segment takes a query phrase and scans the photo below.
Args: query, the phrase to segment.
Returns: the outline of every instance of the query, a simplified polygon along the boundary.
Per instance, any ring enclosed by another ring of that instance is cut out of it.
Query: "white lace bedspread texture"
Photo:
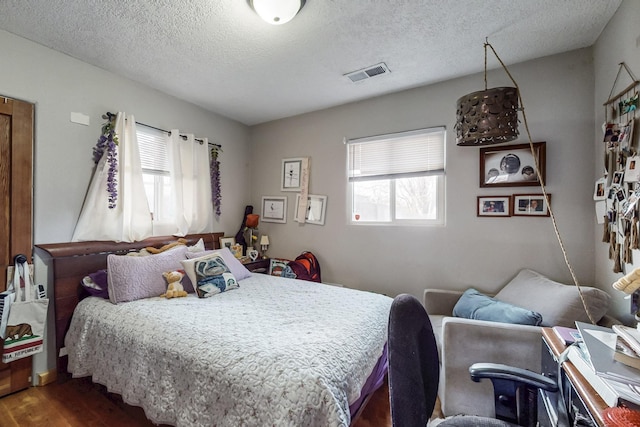
[[[389,309],[392,299],[382,295],[333,286],[257,274],[240,282],[240,287],[206,299],[198,299],[193,293],[185,298],[150,298],[115,305],[108,301],[92,297],[84,300],[76,307],[65,341],[69,356],[68,368],[74,377],[92,376],[94,381],[121,395],[126,403],[143,407],[148,418],[154,422],[182,426],[232,427],[245,426],[315,426],[319,427],[346,426],[350,424],[349,404],[358,398],[362,387],[382,353],[386,340]]]

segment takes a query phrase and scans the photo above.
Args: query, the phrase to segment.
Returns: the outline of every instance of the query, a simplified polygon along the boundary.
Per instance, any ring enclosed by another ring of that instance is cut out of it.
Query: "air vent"
[[[375,65],[359,70],[345,74],[353,83],[358,82],[377,76],[389,73],[390,71],[385,63],[380,63]]]

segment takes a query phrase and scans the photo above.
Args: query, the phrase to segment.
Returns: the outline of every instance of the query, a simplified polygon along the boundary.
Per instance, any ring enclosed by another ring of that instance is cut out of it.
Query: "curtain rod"
[[[136,124],[150,128],[156,130],[166,133],[171,136],[171,131],[166,130],[156,127],[139,122],[136,122]],[[106,115],[107,116],[109,120],[116,117],[116,114],[110,113],[112,112],[107,112]],[[209,146],[213,146],[219,148],[221,148],[221,146],[222,145],[210,142],[208,144]],[[202,139],[194,138],[197,142],[203,143],[204,141]],[[185,140],[187,139],[187,135],[178,135]]]

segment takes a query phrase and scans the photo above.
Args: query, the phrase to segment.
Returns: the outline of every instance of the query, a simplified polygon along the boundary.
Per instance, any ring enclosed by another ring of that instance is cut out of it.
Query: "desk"
[[[571,410],[569,416],[572,424],[577,417],[581,420],[578,426],[593,426],[604,427],[605,425],[601,414],[608,406],[600,397],[574,366],[571,362],[565,361],[562,365],[560,373],[565,402],[570,402]],[[542,328],[542,373],[546,376],[557,378],[558,374],[558,357],[567,346],[559,339],[551,328]],[[544,427],[553,425],[550,420],[553,411],[550,407],[557,403],[558,396],[554,396],[541,392],[539,396],[538,409],[539,426]]]

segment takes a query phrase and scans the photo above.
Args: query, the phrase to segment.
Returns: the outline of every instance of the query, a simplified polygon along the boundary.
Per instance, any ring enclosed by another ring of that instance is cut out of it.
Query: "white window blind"
[[[166,143],[166,134],[162,131],[142,126],[138,126],[137,133],[141,164],[142,168],[144,172],[159,175],[169,175],[169,167]]]
[[[349,181],[353,182],[369,180],[407,178],[412,177],[444,174],[445,166],[445,146],[444,142],[445,134],[445,127],[436,127],[405,132],[348,140],[349,176]]]

